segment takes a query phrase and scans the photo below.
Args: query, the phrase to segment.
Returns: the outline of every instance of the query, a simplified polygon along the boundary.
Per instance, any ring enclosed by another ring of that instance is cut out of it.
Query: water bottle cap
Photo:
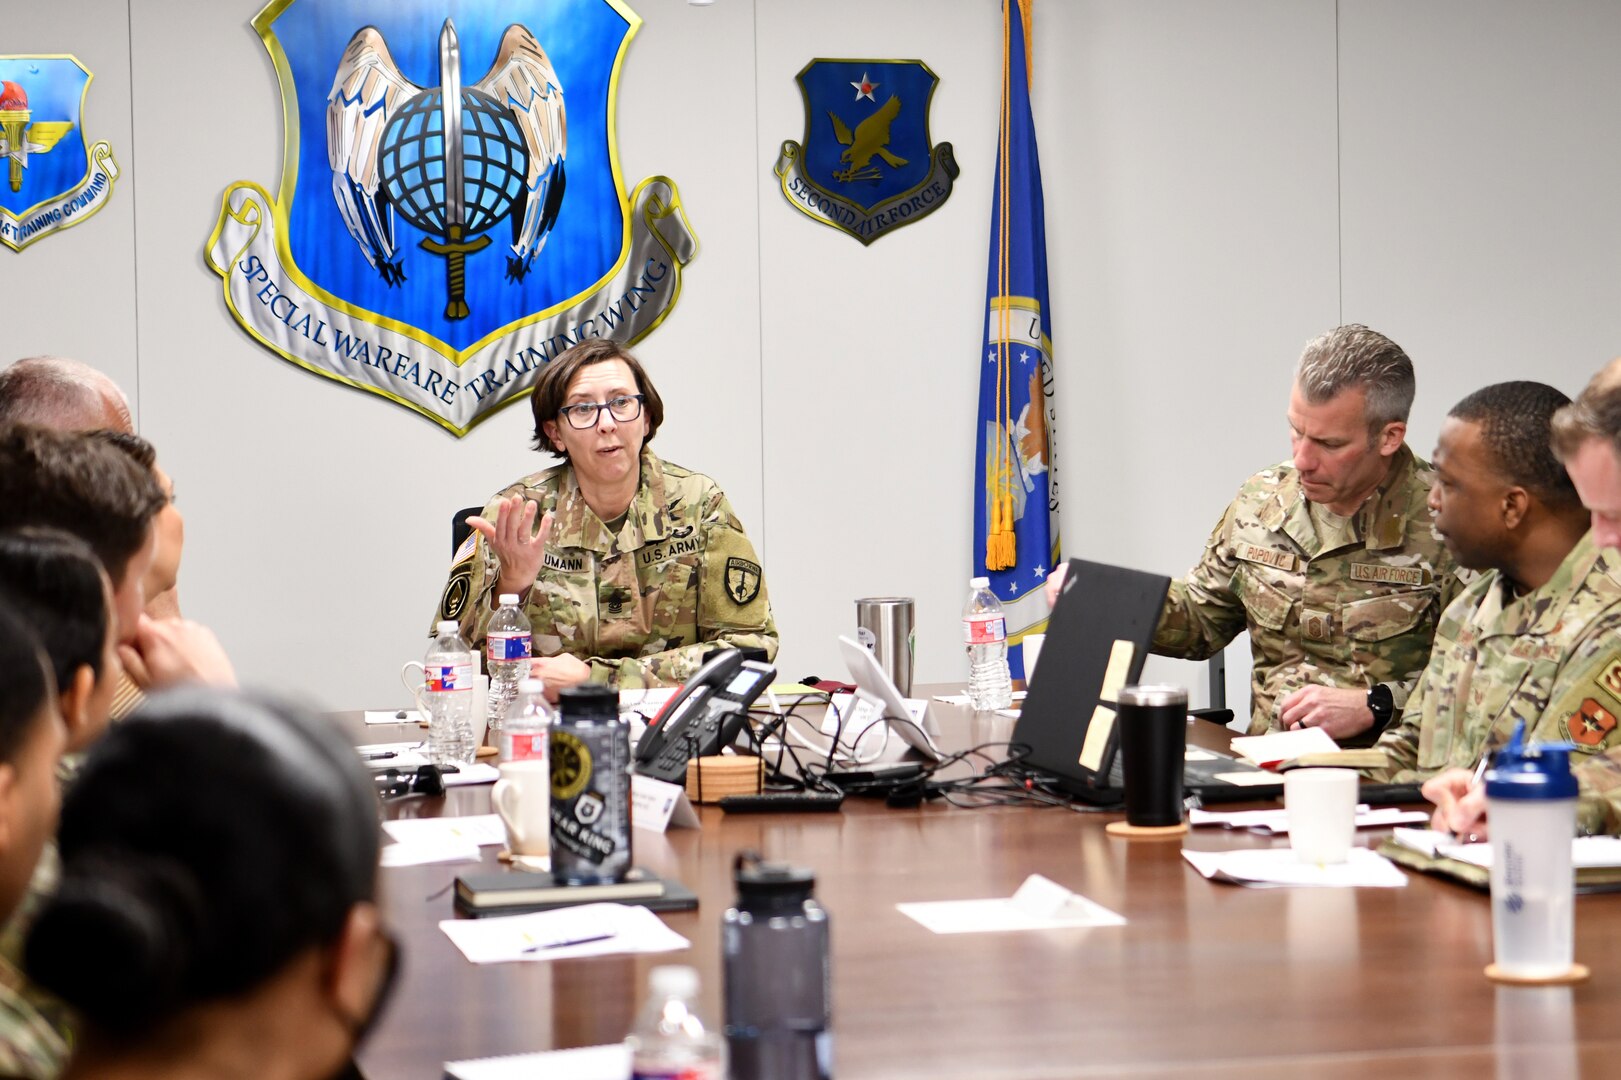
[[[1523,745],[1524,722],[1520,721],[1508,743],[1498,751],[1490,769],[1485,773],[1486,795],[1490,799],[1527,800],[1552,800],[1575,799],[1578,794],[1577,782],[1569,767],[1569,755],[1574,748],[1568,744],[1558,743]]]
[[[455,633],[459,633],[459,624],[452,620],[442,620],[437,623],[436,629],[438,634]]]
[[[970,587],[977,590],[988,588],[990,584],[989,577],[975,577],[970,580]]]
[[[698,973],[693,967],[679,965],[666,965],[653,968],[649,975],[649,987],[656,996],[690,998],[697,994],[699,983]]]
[[[516,606],[519,602],[519,595],[512,593],[503,593],[498,595],[498,603],[502,606]]]
[[[615,719],[618,715],[618,692],[601,684],[586,683],[566,688],[559,692],[559,719],[564,722],[606,718]]]
[[[738,854],[734,862],[734,880],[738,890],[740,906],[747,906],[746,901],[781,902],[797,903],[809,899],[815,884],[815,873],[807,868],[794,867],[785,863],[764,861],[756,852],[746,851]]]

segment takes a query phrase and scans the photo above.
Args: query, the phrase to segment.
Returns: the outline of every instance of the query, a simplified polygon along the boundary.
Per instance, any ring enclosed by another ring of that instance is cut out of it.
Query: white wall
[[[1621,32],[1621,9],[1607,3],[1444,0],[1047,0],[1037,5],[1034,97],[1046,186],[1067,552],[1167,572],[1184,571],[1241,479],[1287,452],[1283,416],[1290,367],[1304,341],[1340,321],[1366,321],[1404,343],[1420,369],[1412,442],[1427,454],[1446,407],[1479,384],[1508,377],[1540,377],[1573,393],[1617,348],[1621,215],[1611,182],[1621,161],[1613,109],[1621,84],[1605,49]],[[670,407],[657,447],[722,482],[762,551],[783,637],[783,674],[839,674],[832,636],[850,626],[855,596],[905,592],[919,599],[919,679],[961,677],[956,619],[970,563],[971,468],[1000,56],[996,0],[827,0],[812,7],[775,1],[631,0],[646,21],[625,65],[618,135],[627,182],[657,172],[674,177],[701,244],[674,314],[640,349]],[[242,0],[63,0],[7,12],[6,52],[75,52],[95,74],[86,129],[111,141],[126,173],[104,213],[19,255],[0,251],[0,289],[9,315],[0,359],[53,350],[100,364],[125,386],[178,485],[190,537],[181,586],[188,614],[215,625],[250,680],[299,686],[334,707],[402,702],[393,670],[418,652],[445,571],[448,515],[532,468],[526,408],[513,406],[460,441],[396,406],[306,374],[251,343],[230,319],[201,254],[228,184],[250,178],[275,189],[282,158],[277,81]],[[792,211],[770,172],[778,144],[804,128],[794,74],[813,56],[921,57],[940,75],[931,133],[954,144],[963,171],[951,200],[933,216],[865,247]],[[1203,686],[1197,667],[1157,660],[1151,672]]]

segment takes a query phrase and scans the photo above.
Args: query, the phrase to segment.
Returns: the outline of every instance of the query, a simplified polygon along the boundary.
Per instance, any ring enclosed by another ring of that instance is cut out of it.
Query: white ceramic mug
[[[1027,688],[1035,669],[1046,635],[1043,633],[1025,634],[1022,640],[1022,651],[1024,678]]]
[[[531,857],[545,857],[549,855],[549,804],[551,784],[551,774],[549,758],[531,759],[503,762],[499,767],[500,777],[491,790],[491,801],[507,832],[509,850],[515,855]]]
[[[421,661],[410,661],[402,665],[400,672],[401,682],[410,693],[424,723],[428,720],[430,713],[426,703],[425,666]],[[488,720],[487,711],[488,675],[475,674],[473,681],[472,727],[475,747],[484,745]]]
[[[1285,798],[1291,846],[1302,862],[1321,864],[1344,863],[1348,857],[1355,833],[1355,818],[1358,790],[1358,775],[1354,770],[1329,768],[1298,768],[1286,772],[1284,778]]]

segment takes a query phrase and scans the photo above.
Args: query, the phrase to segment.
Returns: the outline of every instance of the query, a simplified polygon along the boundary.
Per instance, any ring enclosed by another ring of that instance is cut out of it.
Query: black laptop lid
[[[1051,614],[1036,676],[1032,680],[1011,740],[1029,747],[1027,765],[1088,789],[1105,788],[1118,739],[1113,725],[1113,700],[1101,700],[1112,661],[1115,686],[1138,683],[1170,584],[1168,577],[1075,559],[1070,561],[1062,592]]]

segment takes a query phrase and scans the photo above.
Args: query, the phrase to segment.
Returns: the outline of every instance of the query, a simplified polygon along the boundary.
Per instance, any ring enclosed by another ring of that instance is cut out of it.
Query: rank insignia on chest
[[[1583,701],[1577,711],[1565,719],[1566,733],[1572,742],[1582,746],[1595,747],[1602,745],[1608,736],[1616,727],[1618,722],[1615,714],[1602,706],[1594,699],[1588,698]]]
[[[625,594],[623,590],[616,589],[609,596],[607,602],[607,609],[609,614],[617,616],[623,614],[625,607]]]

